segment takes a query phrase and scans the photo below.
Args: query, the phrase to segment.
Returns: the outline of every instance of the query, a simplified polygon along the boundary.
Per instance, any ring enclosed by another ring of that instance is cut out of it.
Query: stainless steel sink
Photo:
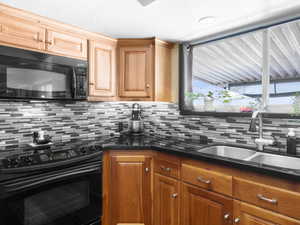
[[[243,160],[248,158],[255,154],[257,152],[252,150],[244,148],[234,147],[221,145],[219,146],[212,146],[208,147],[198,150],[199,153],[203,153],[213,155],[235,159]]]
[[[300,170],[300,158],[296,158],[285,156],[271,154],[265,153],[259,153],[259,152],[254,155],[254,156],[247,159],[247,161],[255,162],[255,163],[268,165],[276,167],[287,168],[289,169]]]
[[[253,162],[258,164],[274,166],[275,167],[291,169],[296,170],[300,170],[300,158],[297,158],[279,155],[267,153],[259,152],[245,148],[227,146],[223,145],[220,145],[216,146],[212,146],[203,148],[197,151],[200,153],[204,153],[207,154],[212,155],[245,161]]]

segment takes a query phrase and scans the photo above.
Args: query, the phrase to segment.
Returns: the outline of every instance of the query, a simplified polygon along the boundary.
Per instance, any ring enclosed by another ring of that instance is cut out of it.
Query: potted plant
[[[300,115],[300,94],[298,91],[297,94],[296,92],[292,98],[293,103],[292,104],[293,110],[293,114],[298,115]]]
[[[219,100],[220,98],[224,105],[224,111],[229,111],[229,112],[233,111],[233,110],[230,104],[232,101],[233,100],[231,95],[229,91],[227,90],[221,90],[219,93]]]
[[[193,107],[194,110],[199,111],[203,110],[206,111],[214,111],[215,109],[213,102],[214,103],[214,95],[212,91],[210,91],[206,94],[200,93],[187,92],[185,95],[190,101],[192,103]],[[201,98],[203,98],[204,102],[204,106],[202,108],[202,106],[198,100]]]
[[[202,110],[200,108],[200,104],[197,104],[197,103],[196,99],[197,101],[201,96],[202,98],[202,94],[200,93],[186,92],[188,93],[185,93],[186,98],[188,99],[190,104],[188,105],[192,105],[192,108],[197,111],[198,111]]]
[[[204,97],[204,111],[215,111],[214,102],[214,98],[213,94],[214,96],[213,92],[209,91],[206,96],[205,94]]]

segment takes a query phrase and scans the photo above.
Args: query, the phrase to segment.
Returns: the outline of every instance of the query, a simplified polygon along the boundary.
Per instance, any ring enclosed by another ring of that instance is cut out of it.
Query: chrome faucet
[[[259,123],[258,124],[258,128],[259,138],[255,139],[255,142],[257,146],[258,150],[263,151],[265,145],[273,145],[275,141],[274,140],[266,139],[263,136],[263,113],[266,111],[259,111],[259,110],[253,112],[252,117],[250,123],[249,131],[252,132],[257,132],[256,122],[258,118]]]

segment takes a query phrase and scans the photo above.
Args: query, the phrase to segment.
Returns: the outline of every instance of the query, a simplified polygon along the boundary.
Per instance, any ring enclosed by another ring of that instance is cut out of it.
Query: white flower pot
[[[214,106],[214,98],[209,97],[205,97],[204,100],[204,111],[214,111],[216,110]]]
[[[295,99],[295,104],[300,105],[300,96],[296,96]]]
[[[203,107],[199,102],[193,101],[193,107],[194,111],[203,111]]]

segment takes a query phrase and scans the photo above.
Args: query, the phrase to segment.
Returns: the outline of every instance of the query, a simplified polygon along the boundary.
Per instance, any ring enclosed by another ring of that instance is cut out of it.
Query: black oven
[[[49,171],[37,172],[38,169],[25,173],[5,174],[11,178],[0,182],[1,193],[0,194],[0,224],[3,225],[101,225],[102,186],[101,165],[101,160],[97,159],[93,159],[62,168],[53,168]]]
[[[33,99],[56,99],[77,100],[86,99],[87,95],[87,62],[82,60],[58,56],[9,47],[4,46],[0,46],[0,98]]]

